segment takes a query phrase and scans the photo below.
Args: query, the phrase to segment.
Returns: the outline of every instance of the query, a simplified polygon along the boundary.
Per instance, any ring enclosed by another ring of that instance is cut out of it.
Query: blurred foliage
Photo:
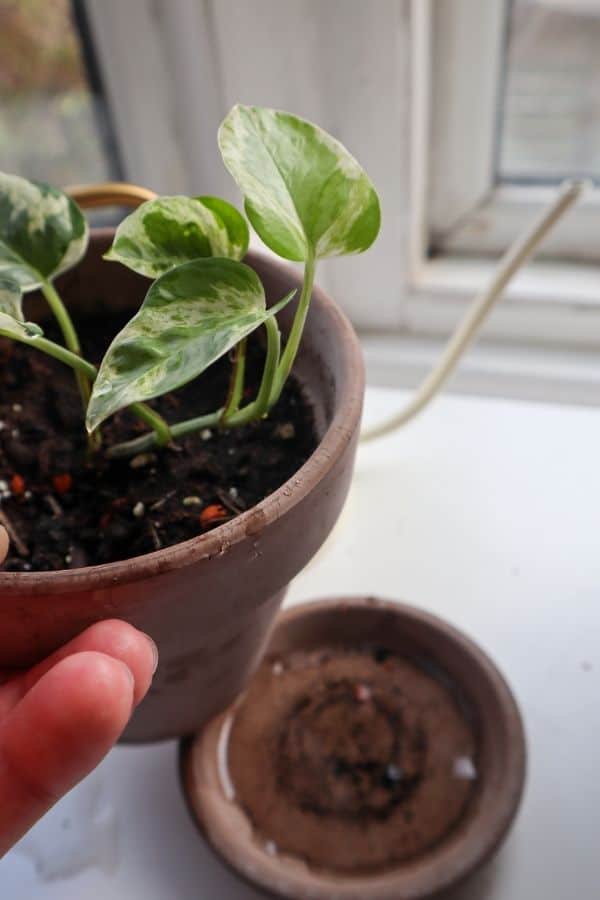
[[[15,92],[36,90],[52,93],[85,86],[85,78],[78,41],[71,20],[70,3],[66,0],[0,0],[0,96],[14,96]]]
[[[103,180],[112,176],[113,168],[100,138],[96,102],[88,87],[78,36],[72,18],[70,0],[0,0],[0,169],[57,184]]]

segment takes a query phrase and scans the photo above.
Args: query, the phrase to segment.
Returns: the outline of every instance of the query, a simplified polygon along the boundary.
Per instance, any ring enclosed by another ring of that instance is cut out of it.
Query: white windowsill
[[[547,403],[590,406],[600,406],[600,357],[597,352],[584,350],[556,350],[527,345],[509,346],[497,341],[481,341],[469,349],[443,391],[448,393],[510,398]],[[366,364],[368,385],[380,387],[415,388],[437,361],[444,345],[444,340],[426,336],[362,334],[361,338]]]
[[[586,264],[535,261],[528,264],[513,280],[485,323],[482,334],[493,340],[506,341],[559,350],[584,348],[590,351],[600,349],[600,267]],[[475,296],[488,285],[498,263],[498,259],[445,256],[413,262],[405,308],[405,331],[418,336],[444,336],[450,333]]]

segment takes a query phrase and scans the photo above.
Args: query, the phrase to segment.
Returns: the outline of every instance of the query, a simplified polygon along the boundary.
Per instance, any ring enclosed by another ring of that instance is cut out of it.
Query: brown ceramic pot
[[[30,666],[96,621],[110,617],[122,618],[149,633],[159,645],[160,663],[150,693],[136,713],[124,737],[136,741],[160,739],[193,732],[235,698],[260,658],[269,629],[291,579],[305,566],[329,534],[344,504],[352,474],[364,393],[364,373],[360,347],[351,326],[335,303],[316,287],[303,341],[295,371],[313,405],[320,444],[296,475],[267,498],[232,521],[194,539],[140,557],[84,569],[43,573],[0,573],[0,667]],[[149,283],[120,266],[100,260],[112,239],[112,230],[102,229],[93,234],[87,256],[80,266],[60,279],[59,287],[76,319],[98,308],[137,310]],[[270,301],[301,285],[297,270],[253,252],[247,260],[262,277]],[[290,327],[293,312],[289,305],[279,316],[284,336]],[[40,301],[33,296],[28,312]]]
[[[180,757],[183,787],[190,810],[211,846],[236,872],[274,896],[304,900],[425,900],[457,884],[490,858],[504,838],[519,807],[525,775],[525,741],[520,714],[508,686],[490,659],[467,637],[442,620],[410,606],[371,598],[318,601],[294,607],[278,618],[263,664],[243,697],[196,736],[183,742]],[[361,808],[349,813],[354,786],[337,781],[335,797],[342,805],[327,807],[333,771],[344,779],[344,763],[357,758],[362,722],[366,721],[370,766],[378,755],[377,721],[384,709],[395,711],[394,735],[401,752],[410,756],[412,739],[409,712],[412,701],[425,748],[423,779],[412,796],[398,794],[398,806],[365,818],[364,773],[356,789],[361,795]],[[410,832],[420,840],[438,815],[445,820],[456,787],[451,778],[469,782],[468,801],[446,832],[419,851],[400,860]],[[368,696],[353,694],[357,712],[347,703],[340,717],[340,681],[332,675],[336,657],[348,660],[364,673],[367,660],[379,674],[358,684]],[[469,759],[454,756],[455,738],[449,725],[460,712],[476,741]],[[403,667],[401,685],[391,688],[391,705],[382,702],[395,677],[395,658],[420,668],[419,682],[412,681]],[[282,755],[298,722],[302,722],[300,752],[290,772],[290,755]],[[452,716],[439,717],[441,692],[451,699]],[[422,694],[423,678],[437,684],[438,694]],[[256,811],[270,820],[269,832],[256,826]],[[318,800],[306,798],[314,772]],[[379,862],[383,845],[396,861]],[[302,844],[309,849],[302,856],[288,849]],[[302,697],[296,692],[298,676],[305,680]],[[365,720],[365,704],[372,701],[373,713]],[[337,732],[335,742],[326,731],[331,727]],[[439,784],[432,802],[431,782]],[[305,715],[312,703],[315,719]]]

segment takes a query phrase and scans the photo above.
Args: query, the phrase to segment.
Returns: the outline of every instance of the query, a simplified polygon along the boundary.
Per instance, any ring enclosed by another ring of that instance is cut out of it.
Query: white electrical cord
[[[449,340],[438,363],[427,375],[406,407],[386,421],[362,432],[360,438],[361,442],[366,442],[388,434],[401,427],[420,412],[440,390],[456,366],[461,357],[476,336],[487,316],[512,278],[538,247],[545,237],[580,196],[587,184],[583,181],[569,181],[562,185],[556,198],[526,232],[516,240],[503,256],[488,287],[477,296]]]

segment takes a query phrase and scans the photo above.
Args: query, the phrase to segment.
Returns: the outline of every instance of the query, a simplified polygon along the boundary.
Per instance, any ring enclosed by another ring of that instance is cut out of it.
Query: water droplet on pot
[[[262,556],[262,552],[259,548],[258,542],[252,545],[252,551],[250,557],[250,561],[254,561]]]
[[[477,777],[477,771],[471,758],[464,756],[462,757],[458,757],[454,760],[453,769],[453,773],[456,778],[467,780],[475,780]]]

